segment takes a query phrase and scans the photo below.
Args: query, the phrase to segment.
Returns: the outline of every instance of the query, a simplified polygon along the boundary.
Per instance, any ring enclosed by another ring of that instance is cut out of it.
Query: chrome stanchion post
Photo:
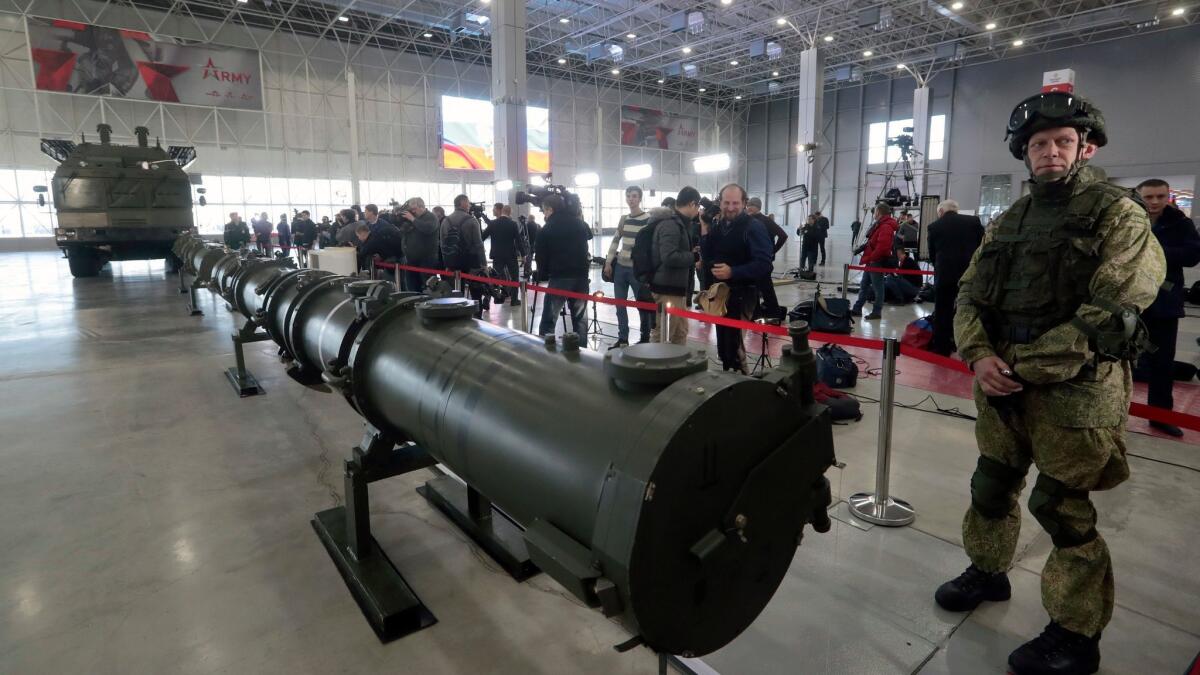
[[[843,263],[843,273],[841,291],[841,299],[846,299],[848,294],[849,271],[849,263]]]
[[[877,469],[875,493],[854,493],[848,500],[849,509],[853,515],[869,523],[892,527],[908,525],[914,521],[915,513],[911,505],[904,501],[890,496],[889,491],[892,428],[895,380],[895,367],[898,344],[896,339],[887,337],[884,341],[878,434]]]
[[[377,270],[376,261],[373,255],[369,261],[369,280],[377,280]]]
[[[456,270],[453,273],[453,285],[454,291],[458,292],[462,292],[462,279],[461,281],[460,271]]]
[[[659,343],[668,343],[670,335],[669,332],[669,325],[671,317],[667,310],[669,309],[669,303],[664,301],[657,302],[658,307],[657,312],[657,323],[656,328],[659,333]]]
[[[402,283],[402,272],[398,263],[394,269],[394,281],[395,287],[397,292],[404,290]]]
[[[527,296],[527,283],[524,279],[519,282],[519,295],[521,306],[519,313],[520,319],[520,330],[529,333],[529,318],[525,311]]]

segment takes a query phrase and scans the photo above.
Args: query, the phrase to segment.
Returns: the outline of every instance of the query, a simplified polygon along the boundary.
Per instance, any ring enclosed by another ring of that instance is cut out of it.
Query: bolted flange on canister
[[[684,345],[657,343],[640,343],[606,352],[604,360],[605,373],[619,389],[634,391],[662,388],[689,374],[706,371],[707,367],[707,356],[703,350],[692,350]]]

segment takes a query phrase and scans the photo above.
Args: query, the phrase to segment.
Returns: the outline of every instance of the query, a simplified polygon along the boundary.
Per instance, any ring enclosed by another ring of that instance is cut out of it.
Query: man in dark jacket
[[[400,232],[397,228],[389,224],[372,230],[366,223],[359,223],[355,228],[355,233],[359,242],[358,249],[358,263],[359,269],[367,269],[372,258],[383,261],[392,262],[397,262],[403,259],[403,251]]]
[[[984,235],[984,229],[978,217],[958,214],[959,206],[955,200],[944,200],[937,208],[938,218],[926,228],[929,259],[934,262],[935,280],[935,305],[933,325],[933,333],[930,350],[943,355],[948,355],[954,351],[954,323],[959,281],[967,269],[973,254],[980,244]]]
[[[662,327],[667,327],[666,333],[669,343],[686,345],[689,324],[685,317],[669,315],[665,310],[670,307],[688,310],[687,291],[697,257],[691,243],[691,224],[698,214],[700,207],[700,194],[695,188],[689,186],[682,189],[674,202],[673,208],[655,208],[651,210],[647,226],[654,225],[653,238],[652,261],[654,269],[649,285],[655,301],[659,304],[660,312],[650,336],[652,342],[661,342]]]
[[[1158,240],[1164,252],[1167,265],[1166,279],[1155,300],[1142,314],[1155,352],[1142,354],[1134,371],[1134,379],[1148,381],[1147,404],[1160,408],[1173,409],[1173,369],[1178,331],[1178,320],[1185,315],[1184,306],[1185,291],[1183,267],[1192,267],[1200,263],[1200,237],[1192,220],[1170,203],[1170,185],[1161,179],[1150,179],[1138,184],[1137,191],[1145,205],[1152,224],[1152,232]],[[1183,437],[1183,432],[1177,426],[1151,420],[1152,427],[1176,437]]]
[[[313,248],[317,240],[318,232],[316,225],[311,219],[308,211],[301,211],[295,219],[293,219],[292,228],[293,243],[298,248],[302,247],[306,250]]]
[[[404,210],[400,214],[399,228],[401,233],[406,265],[436,269],[440,266],[439,257],[439,223],[436,215],[426,208],[424,200],[418,196],[409,199]],[[414,292],[423,292],[429,274],[406,270],[404,274],[404,290]]]
[[[583,220],[569,211],[560,196],[552,194],[543,198],[541,208],[547,223],[537,235],[535,253],[538,280],[545,281],[550,288],[585,294],[589,292],[590,255],[588,249],[588,241],[593,238],[591,230]],[[543,309],[539,326],[539,335],[554,334],[558,314],[565,300],[570,306],[573,329],[579,335],[581,343],[586,339],[587,329],[585,300],[546,294],[543,300]]]
[[[286,214],[282,214],[279,222],[276,226],[279,245],[284,255],[289,255],[292,245],[292,238],[290,226],[286,218]]]
[[[252,225],[258,250],[270,256],[273,250],[271,236],[273,229],[272,224],[266,213],[262,213],[259,217],[252,220]]]
[[[251,238],[250,231],[246,224],[241,218],[238,212],[230,212],[230,221],[224,225],[224,243],[228,248],[236,250],[240,249],[248,243]]]
[[[826,255],[825,242],[827,238],[830,225],[829,220],[819,211],[814,211],[814,224],[816,231],[816,243],[820,252],[820,260],[819,264],[823,267],[826,263]]]
[[[773,218],[762,212],[762,203],[760,198],[752,197],[747,201],[746,212],[763,224],[766,229],[772,244],[772,261],[778,252],[786,243],[788,237],[784,229],[775,222]],[[757,285],[763,302],[763,312],[765,316],[782,318],[784,313],[779,305],[772,278],[769,274],[758,281]]]
[[[527,216],[521,215],[518,219],[519,223],[524,229],[526,239],[528,246],[528,253],[525,257],[524,262],[524,274],[525,278],[532,278],[532,271],[533,253],[536,249],[536,239],[541,230],[541,226],[536,221],[532,215]]]
[[[454,210],[447,216],[440,229],[440,248],[444,267],[449,270],[480,275],[486,272],[486,254],[483,243],[480,223],[469,211],[471,204],[469,197],[463,193],[454,198]],[[468,281],[464,285],[468,297],[478,301],[476,318],[480,318],[490,307],[490,295],[487,284]]]
[[[518,256],[523,257],[528,252],[523,229],[520,225],[505,213],[505,204],[495,203],[493,210],[494,218],[490,220],[482,235],[483,240],[491,239],[489,255],[496,273],[502,278],[512,281],[519,280]],[[520,306],[520,301],[516,293],[509,293],[511,297],[511,306]]]
[[[714,283],[725,283],[729,288],[725,317],[745,321],[751,321],[759,299],[755,281],[771,273],[771,246],[765,227],[745,211],[746,192],[739,184],[728,184],[719,193],[721,215],[710,227],[701,221],[701,256],[705,267]],[[716,330],[718,352],[724,369],[748,373],[741,329],[717,325]]]
[[[876,205],[874,212],[875,219],[866,235],[866,241],[854,252],[861,253],[860,265],[877,268],[890,265],[893,255],[893,248],[898,227],[898,223],[892,215],[892,207],[883,201]],[[850,312],[854,316],[862,316],[862,309],[866,301],[868,282],[873,290],[874,303],[872,312],[864,318],[868,320],[880,319],[885,297],[885,281],[883,272],[864,272],[859,296]]]

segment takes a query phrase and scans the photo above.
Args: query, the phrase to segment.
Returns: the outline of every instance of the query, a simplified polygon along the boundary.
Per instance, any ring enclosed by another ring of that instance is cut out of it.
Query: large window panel
[[[320,204],[329,204],[334,201],[331,196],[329,179],[315,179],[313,182],[314,189],[313,196],[314,201]]]
[[[873,123],[869,125],[868,136],[868,164],[878,164],[884,161],[886,151],[887,123]]]
[[[242,177],[238,176],[222,176],[220,181],[222,194],[220,202],[228,204],[242,204],[244,201],[244,193]]]
[[[269,187],[269,201],[273,204],[284,206],[289,205],[290,199],[287,178],[277,178],[273,177],[268,179]]]
[[[315,190],[314,181],[310,179],[298,178],[288,178],[288,189],[290,197],[289,203],[298,208],[304,208],[298,205],[303,202],[310,208],[315,199]]]
[[[21,217],[18,204],[13,203],[0,203],[0,238],[14,238],[22,236]]]
[[[270,181],[264,177],[244,177],[243,182],[244,192],[247,199],[258,202],[269,202]]]
[[[54,235],[54,216],[48,208],[39,207],[35,204],[23,204],[21,208],[21,216],[25,237],[49,237]]]
[[[929,141],[927,155],[927,160],[940,160],[944,158],[945,150],[946,115],[935,115],[930,118],[929,137]]]
[[[5,169],[0,171],[0,202],[6,202],[21,201],[22,197],[19,192],[17,181],[16,174],[13,170]],[[36,201],[36,194],[31,198]],[[31,200],[28,196],[24,200]]]
[[[341,208],[350,207],[352,196],[351,181],[347,180],[332,179],[329,181],[333,204],[342,204]]]
[[[49,189],[52,172],[41,170],[16,170],[17,200],[27,202],[36,202],[37,194],[34,190],[34,186],[45,186]],[[47,202],[52,197],[51,192],[46,192]]]

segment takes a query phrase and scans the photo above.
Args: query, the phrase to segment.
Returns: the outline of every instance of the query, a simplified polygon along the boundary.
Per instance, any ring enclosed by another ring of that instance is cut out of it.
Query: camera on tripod
[[[582,217],[582,207],[578,196],[568,190],[565,186],[559,185],[531,186],[528,192],[522,191],[517,192],[514,198],[515,203],[519,205],[529,204],[540,209],[545,198],[551,195],[556,195],[562,198],[568,212],[577,217]]]
[[[914,139],[912,135],[913,127],[903,127],[902,133],[893,138],[887,138],[886,145],[897,147],[902,157],[906,158],[913,153]]]
[[[482,220],[486,211],[485,206],[485,202],[471,202],[468,208],[469,213],[477,220]]]

